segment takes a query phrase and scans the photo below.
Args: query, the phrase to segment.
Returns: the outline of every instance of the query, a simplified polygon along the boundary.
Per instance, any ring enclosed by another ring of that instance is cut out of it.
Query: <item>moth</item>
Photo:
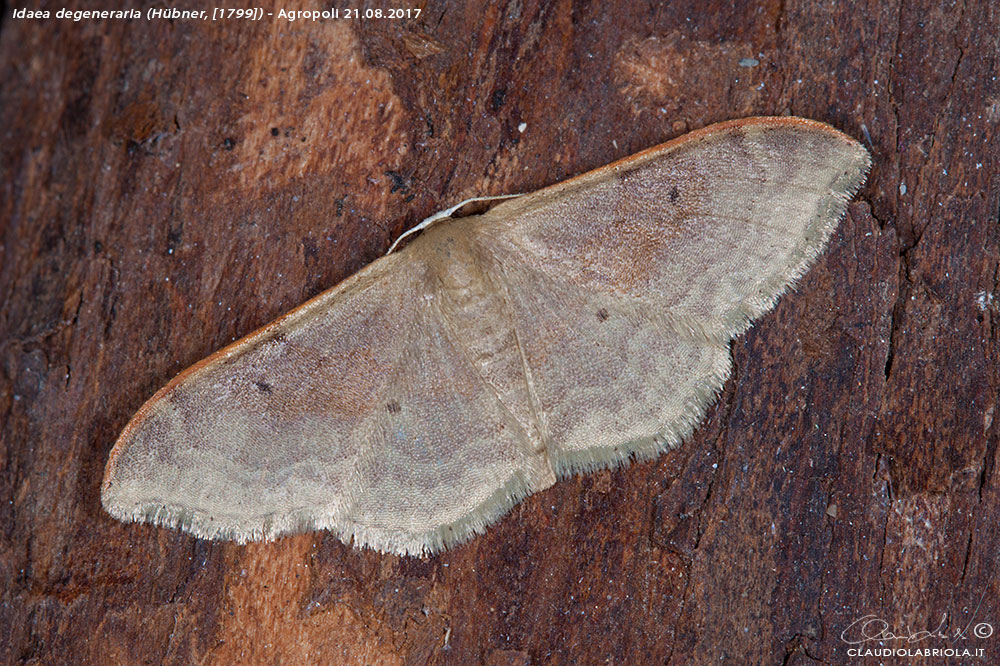
[[[802,276],[823,250],[871,165],[863,146],[826,124],[793,117],[760,117],[715,124],[537,192],[507,199],[478,215],[461,218],[434,216],[413,240],[286,315],[185,370],[145,403],[123,431],[108,459],[100,497],[112,517],[179,528],[202,538],[245,542],[310,530],[328,529],[345,542],[406,556],[433,553],[481,533],[517,502],[566,476],[657,456],[690,436],[732,371],[730,343]]]

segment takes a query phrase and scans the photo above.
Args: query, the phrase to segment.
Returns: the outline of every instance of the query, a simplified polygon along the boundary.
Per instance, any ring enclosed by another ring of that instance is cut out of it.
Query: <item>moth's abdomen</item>
[[[465,359],[482,378],[521,425],[537,450],[542,449],[542,438],[522,355],[512,317],[500,287],[490,279],[487,268],[474,249],[460,240],[449,239],[439,247],[443,258],[437,265],[439,287],[436,300],[438,310],[450,332],[465,355]]]

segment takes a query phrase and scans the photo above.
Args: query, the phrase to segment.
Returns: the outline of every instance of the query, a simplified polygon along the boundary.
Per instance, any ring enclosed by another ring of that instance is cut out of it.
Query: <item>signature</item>
[[[873,614],[862,616],[850,624],[841,634],[841,639],[846,643],[853,645],[876,641],[904,641],[908,643],[913,643],[928,639],[965,640],[969,637],[971,628],[971,634],[977,638],[987,638],[992,635],[993,631],[992,625],[982,622],[972,627],[972,620],[964,628],[948,629],[946,612],[936,628],[932,630],[921,630],[913,632],[899,632],[890,627],[887,621]]]
[[[994,632],[993,626],[986,622],[980,622],[972,626],[982,602],[982,597],[965,626],[961,628],[950,629],[948,625],[948,614],[944,612],[938,625],[932,630],[906,631],[901,632],[891,627],[887,621],[875,614],[867,614],[853,621],[839,636],[845,643],[856,645],[868,642],[895,641],[903,641],[913,643],[928,639],[965,640],[971,635],[980,639],[989,638]]]

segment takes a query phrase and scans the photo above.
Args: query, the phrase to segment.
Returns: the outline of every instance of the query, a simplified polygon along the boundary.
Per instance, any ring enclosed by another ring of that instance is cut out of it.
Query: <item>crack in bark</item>
[[[680,596],[681,600],[675,626],[683,626],[682,620],[689,607],[689,599],[694,561],[705,531],[704,520],[706,508],[710,503],[713,494],[717,476],[721,472],[723,459],[721,446],[714,445],[713,450],[718,457],[717,467],[708,484],[708,488],[702,501],[691,513],[697,512],[699,517],[690,557],[685,557],[682,553],[677,553],[685,562],[687,569],[685,576],[684,588]],[[723,440],[728,430],[728,419],[726,419],[716,441]],[[671,643],[671,649],[664,663],[670,665],[675,645]],[[732,392],[726,402],[728,406],[727,415],[731,410]],[[730,376],[731,381],[735,375],[736,363],[733,359],[734,369]]]
[[[996,446],[991,447],[987,438],[987,444],[985,448],[979,477],[977,481],[977,493],[978,501],[977,505],[983,502],[983,491],[987,484],[989,477],[987,473],[995,464]],[[986,313],[989,329],[989,339],[996,344],[998,339],[996,308],[987,308]],[[1000,256],[993,263],[993,282],[990,294],[996,294],[1000,289]],[[993,392],[993,407],[995,410],[998,391],[996,376],[991,374],[990,381]],[[996,228],[1000,229],[1000,197],[998,197],[996,217]],[[989,427],[996,430],[996,413]],[[984,357],[984,362],[989,366],[989,359]],[[989,434],[984,432],[985,437]]]
[[[972,524],[975,520],[970,520],[970,528],[968,536],[960,579],[960,583],[964,582],[969,561],[971,557],[972,549],[972,543],[974,531],[972,528]]]
[[[887,541],[889,514],[891,510],[892,501],[891,484],[888,479],[884,479],[887,503],[887,506],[882,526],[881,543],[879,550],[878,575],[880,611],[885,611],[886,593],[886,583],[883,575]],[[872,480],[878,478],[883,454],[879,453],[876,459],[875,473]]]
[[[953,44],[958,53],[949,78],[949,85],[939,109],[931,131],[930,144],[926,152],[927,157],[917,175],[917,186],[922,185],[925,179],[923,175],[930,166],[929,162],[932,154],[937,144],[937,137],[940,133],[943,111],[951,99],[954,92],[957,75],[964,58],[966,50],[959,43],[957,34],[958,30],[953,30],[952,35]],[[908,252],[919,244],[925,230],[930,225],[933,218],[929,216],[926,222],[919,229],[911,222],[912,243],[902,251]],[[939,188],[931,188],[934,194],[930,204],[930,211],[937,211],[939,200]],[[964,3],[955,25],[963,23],[966,8]],[[938,163],[934,163],[935,168]]]
[[[785,642],[785,653],[781,662],[782,666],[788,666],[793,655],[797,653],[803,655],[810,660],[820,664],[827,664],[828,662],[811,654],[806,645],[810,638],[802,633],[796,633],[790,639]]]

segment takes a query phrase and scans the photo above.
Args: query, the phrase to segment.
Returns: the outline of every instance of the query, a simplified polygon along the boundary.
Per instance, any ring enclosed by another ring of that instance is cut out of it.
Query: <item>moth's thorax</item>
[[[441,225],[439,233],[425,235],[434,237],[427,240],[430,246],[428,254],[438,287],[446,292],[461,292],[477,288],[483,279],[476,260],[476,252],[467,235],[458,227],[464,220],[450,220]]]

